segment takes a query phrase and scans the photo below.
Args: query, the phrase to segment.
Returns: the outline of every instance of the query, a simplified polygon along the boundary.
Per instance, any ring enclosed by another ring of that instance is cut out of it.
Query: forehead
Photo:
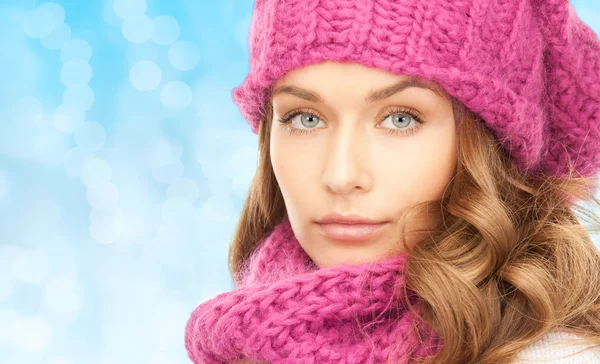
[[[288,94],[317,103],[325,102],[334,95],[342,95],[347,98],[360,97],[367,103],[379,101],[406,89],[417,90],[421,95],[449,99],[449,95],[439,86],[435,82],[429,81],[413,75],[399,75],[380,69],[353,63],[341,63],[328,61],[292,70],[274,84],[271,96],[274,100],[279,95]]]

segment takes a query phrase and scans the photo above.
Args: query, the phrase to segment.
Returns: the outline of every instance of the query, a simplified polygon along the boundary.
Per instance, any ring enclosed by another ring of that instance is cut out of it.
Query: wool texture
[[[291,70],[323,61],[353,62],[389,71],[399,75],[412,75],[437,83],[483,120],[509,154],[522,174],[566,176],[570,160],[577,174],[589,176],[600,172],[600,41],[597,34],[579,18],[568,0],[256,0],[252,16],[248,44],[250,51],[250,71],[242,84],[232,90],[232,98],[255,134],[263,119],[274,82]]]
[[[410,363],[416,358],[432,355],[441,348],[441,338],[421,320],[422,308],[416,294],[405,287],[404,272],[410,253],[402,253],[396,256],[375,262],[349,264],[318,269],[301,247],[286,216],[261,242],[236,278],[236,289],[219,295],[202,303],[192,312],[185,331],[185,345],[190,359],[197,364],[229,363],[248,358],[261,363],[345,364],[374,363]]]

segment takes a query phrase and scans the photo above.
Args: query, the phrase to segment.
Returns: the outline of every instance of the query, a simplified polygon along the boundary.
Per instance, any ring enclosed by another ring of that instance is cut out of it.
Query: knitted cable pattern
[[[331,363],[385,363],[389,359],[394,363],[410,363],[413,358],[434,354],[441,346],[441,341],[432,330],[419,321],[416,315],[421,313],[416,296],[411,290],[409,296],[414,312],[400,296],[404,282],[403,272],[409,253],[377,262],[317,269],[295,238],[287,217],[261,243],[244,269],[236,289],[219,295],[199,305],[193,312],[186,326],[185,343],[189,358],[195,363],[228,363],[244,357],[275,364],[286,363],[326,364]]]
[[[596,33],[579,18],[568,0],[315,0],[255,0],[248,43],[250,51],[250,72],[242,84],[232,90],[232,97],[255,134],[262,119],[275,81],[293,69],[324,61],[354,62],[399,74],[412,75],[436,82],[480,117],[512,157],[523,174],[564,175],[567,171],[567,160],[571,159],[577,173],[591,175],[600,171],[600,42]]]

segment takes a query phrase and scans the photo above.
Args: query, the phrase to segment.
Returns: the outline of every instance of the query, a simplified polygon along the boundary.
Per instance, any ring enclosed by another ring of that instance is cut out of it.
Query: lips
[[[322,224],[362,224],[367,225],[378,224],[383,223],[389,220],[379,220],[365,217],[361,215],[357,214],[341,214],[337,212],[333,212],[321,218],[314,221],[317,223]]]
[[[383,223],[371,224],[373,223],[367,224],[363,223],[355,224],[327,223],[319,223],[317,226],[323,236],[324,235],[327,239],[342,241],[363,241],[368,240],[376,236],[388,223],[384,221]]]
[[[314,221],[320,234],[331,240],[344,241],[365,241],[374,237],[385,227],[389,224],[390,220],[386,220],[369,218],[365,216],[357,214],[343,214],[334,211],[323,217]]]

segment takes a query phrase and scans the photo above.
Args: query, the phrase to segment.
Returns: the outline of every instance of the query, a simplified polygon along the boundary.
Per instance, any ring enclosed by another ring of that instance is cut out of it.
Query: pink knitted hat
[[[256,0],[251,24],[249,41],[251,70],[242,85],[232,90],[232,97],[254,132],[265,115],[265,108],[275,81],[293,69],[324,61],[353,62],[390,71],[397,74],[409,74],[438,83],[450,94],[483,119],[515,161],[521,172],[546,175],[565,175],[570,160],[578,173],[591,176],[600,170],[600,41],[594,31],[580,20],[568,0],[302,0]]]

